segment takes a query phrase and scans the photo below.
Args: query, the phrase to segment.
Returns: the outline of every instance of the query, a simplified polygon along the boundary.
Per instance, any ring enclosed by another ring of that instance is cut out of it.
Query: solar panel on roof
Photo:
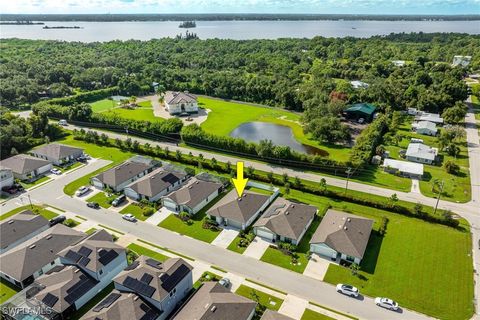
[[[59,299],[59,298],[48,292],[42,300],[43,303],[49,307],[52,308]]]
[[[177,176],[171,173],[169,173],[163,177],[162,176],[162,180],[168,183],[173,184],[180,180]]]
[[[107,250],[103,249],[100,249],[98,253],[99,253],[99,256],[102,256],[107,253]]]
[[[112,293],[103,300],[94,308],[93,307],[93,311],[98,312],[102,310],[103,308],[107,308],[111,306],[121,295],[122,294],[116,293]]]
[[[86,266],[91,260],[91,259],[86,257],[82,257],[78,263],[78,264],[82,266]]]
[[[90,248],[83,246],[79,249],[78,253],[83,256],[86,257],[88,257],[92,251]]]
[[[152,275],[145,273],[144,273],[140,280],[140,281],[145,283],[148,284],[152,281],[153,277]]]
[[[135,261],[133,262],[123,270],[127,270],[126,271],[135,269],[139,264],[139,261]]]
[[[153,287],[141,282],[137,280],[138,282],[137,286],[138,290],[138,293],[151,298],[156,289]]]
[[[150,258],[145,260],[147,265],[148,265],[155,268],[159,269],[163,269],[161,267],[161,262],[158,261],[154,259],[153,259]]]
[[[77,253],[71,250],[68,250],[68,251],[65,255],[66,258],[72,261],[77,262],[83,257]]]
[[[169,292],[174,288],[175,288],[178,283],[190,272],[190,270],[186,265],[182,264],[167,278],[162,283],[162,288]]]
[[[157,318],[158,316],[158,312],[154,309],[143,303],[140,306],[141,310],[145,312],[145,314],[138,320],[153,320]]]
[[[95,286],[98,282],[92,278],[84,274],[83,274],[79,277],[79,281],[72,286],[72,287],[67,290],[67,296],[65,296],[64,300],[70,304],[74,304],[78,299],[84,295]]]
[[[100,256],[100,258],[98,259],[101,264],[105,266],[108,264],[118,256],[118,254],[115,250],[111,249],[106,253]]]

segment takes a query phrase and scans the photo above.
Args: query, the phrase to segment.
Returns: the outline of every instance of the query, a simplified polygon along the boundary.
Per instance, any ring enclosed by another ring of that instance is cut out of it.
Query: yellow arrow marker
[[[244,167],[244,163],[242,162],[237,162],[237,178],[232,178],[233,183],[236,189],[238,196],[241,197],[248,181],[248,178],[244,179],[243,175]]]

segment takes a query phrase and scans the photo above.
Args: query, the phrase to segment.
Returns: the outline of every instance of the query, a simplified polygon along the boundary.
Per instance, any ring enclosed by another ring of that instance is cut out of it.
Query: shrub
[[[380,235],[385,235],[387,227],[387,225],[389,221],[389,219],[387,217],[383,216],[381,222],[379,230]]]
[[[176,216],[179,218],[179,219],[185,222],[191,221],[190,220],[191,217],[189,213],[183,211],[181,212]]]
[[[152,215],[154,215],[152,214],[156,211],[152,208],[150,207],[146,209],[145,209],[143,213],[144,216],[148,217]]]
[[[74,220],[69,218],[70,219],[67,219],[62,223],[66,226],[72,228],[78,225],[79,224],[78,222]]]

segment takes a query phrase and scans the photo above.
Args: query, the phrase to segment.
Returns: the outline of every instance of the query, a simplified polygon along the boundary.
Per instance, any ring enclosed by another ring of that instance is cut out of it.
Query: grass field
[[[261,291],[257,290],[245,285],[240,285],[240,286],[235,293],[245,297],[254,301],[253,294],[256,294],[258,297],[258,303],[264,306],[268,309],[272,310],[277,311],[279,310],[283,302],[283,300],[279,298],[270,295]]]
[[[147,248],[134,243],[132,243],[126,247],[139,255],[144,255],[152,258],[161,262],[165,261],[170,258],[166,256],[155,251],[151,250]]]
[[[118,102],[117,102],[113,100],[105,99],[101,99],[103,100],[99,100],[92,103],[90,103],[93,112],[97,113],[99,112],[103,112],[116,107],[118,106]]]
[[[51,178],[47,176],[44,176],[40,178],[30,183],[31,182],[23,182],[22,180],[21,184],[25,189],[29,189],[40,184],[45,182],[51,180]]]
[[[138,205],[134,204],[136,203],[131,203],[133,204],[130,204],[126,207],[120,211],[120,214],[125,214],[129,213],[136,217],[139,220],[144,221],[149,217],[144,215],[144,213],[151,207],[145,206],[143,208]]]
[[[319,313],[307,308],[304,312],[300,320],[333,320],[334,318],[329,317],[325,315]]]
[[[0,304],[2,304],[13,296],[20,291],[20,290],[5,280],[0,278]]]
[[[48,210],[41,206],[35,205],[33,205],[33,209],[29,206],[31,205],[26,205],[17,208],[6,213],[0,216],[0,221],[8,218],[16,214],[26,210],[33,210],[34,212],[38,212],[38,214],[42,215],[45,219],[49,220],[53,218],[58,216],[58,214]]]
[[[335,145],[321,144],[305,135],[302,127],[299,123],[301,115],[278,108],[270,108],[220,100],[203,97],[198,97],[199,106],[211,110],[206,121],[200,125],[207,132],[224,136],[228,136],[235,128],[244,123],[254,121],[270,122],[290,127],[296,140],[301,143],[319,148],[326,151],[333,157],[338,160],[348,160],[351,149]]]
[[[105,208],[109,208],[111,205],[111,201],[113,201],[116,197],[116,195],[107,196],[105,192],[98,192],[98,193],[91,197],[86,200],[89,202],[97,202],[101,207]]]
[[[103,114],[107,114],[112,116],[116,116],[127,119],[140,120],[144,121],[159,122],[164,121],[165,118],[155,117],[152,108],[141,108],[131,109],[117,108],[103,112]]]

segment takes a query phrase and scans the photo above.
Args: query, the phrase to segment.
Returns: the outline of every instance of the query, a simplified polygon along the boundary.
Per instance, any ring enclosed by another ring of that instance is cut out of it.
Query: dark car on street
[[[98,203],[96,202],[87,202],[87,207],[95,209],[99,209],[100,207]]]

